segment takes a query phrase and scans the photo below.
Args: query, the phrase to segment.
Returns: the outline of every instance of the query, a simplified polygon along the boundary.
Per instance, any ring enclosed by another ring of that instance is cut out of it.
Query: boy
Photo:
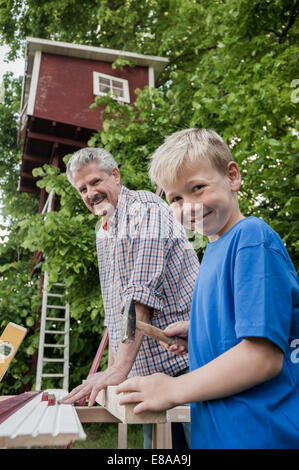
[[[188,129],[174,134],[166,139],[153,155],[150,170],[150,178],[164,189],[167,199],[179,217],[208,237],[208,243],[194,288],[190,323],[180,322],[169,326],[164,332],[169,335],[188,336],[190,372],[184,376],[175,378],[160,374],[128,380],[118,387],[118,393],[127,392],[120,400],[120,404],[139,403],[134,407],[135,414],[147,410],[162,410],[187,402],[191,402],[191,448],[299,448],[299,362],[294,352],[299,336],[299,292],[296,272],[280,237],[263,220],[253,217],[245,218],[240,211],[236,194],[242,184],[239,168],[232,158],[229,148],[216,132],[204,129]],[[171,350],[180,354],[181,349],[172,346]]]

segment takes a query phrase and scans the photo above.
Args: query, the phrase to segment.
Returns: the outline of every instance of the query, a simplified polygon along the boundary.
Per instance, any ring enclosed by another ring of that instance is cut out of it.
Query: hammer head
[[[127,300],[125,306],[123,314],[122,323],[122,332],[121,339],[122,343],[133,343],[135,339],[136,321],[136,314],[134,301],[132,298]]]

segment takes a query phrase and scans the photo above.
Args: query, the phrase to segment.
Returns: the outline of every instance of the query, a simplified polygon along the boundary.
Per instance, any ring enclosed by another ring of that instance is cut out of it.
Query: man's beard
[[[93,197],[90,202],[95,214],[98,216],[110,217],[113,213],[115,209],[113,205],[107,200],[106,194],[102,193],[99,196],[99,194]]]

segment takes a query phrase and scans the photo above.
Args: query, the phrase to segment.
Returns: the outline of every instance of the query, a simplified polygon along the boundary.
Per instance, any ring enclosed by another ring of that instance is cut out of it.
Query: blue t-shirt
[[[237,394],[221,399],[209,400],[191,404],[191,448],[242,448],[246,449],[299,448],[299,293],[298,278],[291,260],[279,235],[262,220],[254,217],[249,217],[240,221],[219,239],[208,244],[201,264],[193,295],[189,336],[189,349],[190,371],[194,370],[206,364],[237,344],[247,337],[264,337],[276,344],[284,353],[283,369],[277,377]]]

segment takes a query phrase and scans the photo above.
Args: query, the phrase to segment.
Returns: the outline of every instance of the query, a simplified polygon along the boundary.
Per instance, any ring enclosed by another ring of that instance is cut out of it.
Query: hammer
[[[159,341],[162,341],[170,346],[174,344],[184,346],[185,350],[188,351],[188,342],[184,339],[177,336],[173,336],[169,337],[160,329],[154,326],[147,323],[136,320],[136,313],[134,301],[133,299],[128,299],[125,306],[123,314],[122,325],[122,335],[121,339],[122,343],[133,343],[135,339],[135,331],[136,329],[142,332],[143,334]]]

